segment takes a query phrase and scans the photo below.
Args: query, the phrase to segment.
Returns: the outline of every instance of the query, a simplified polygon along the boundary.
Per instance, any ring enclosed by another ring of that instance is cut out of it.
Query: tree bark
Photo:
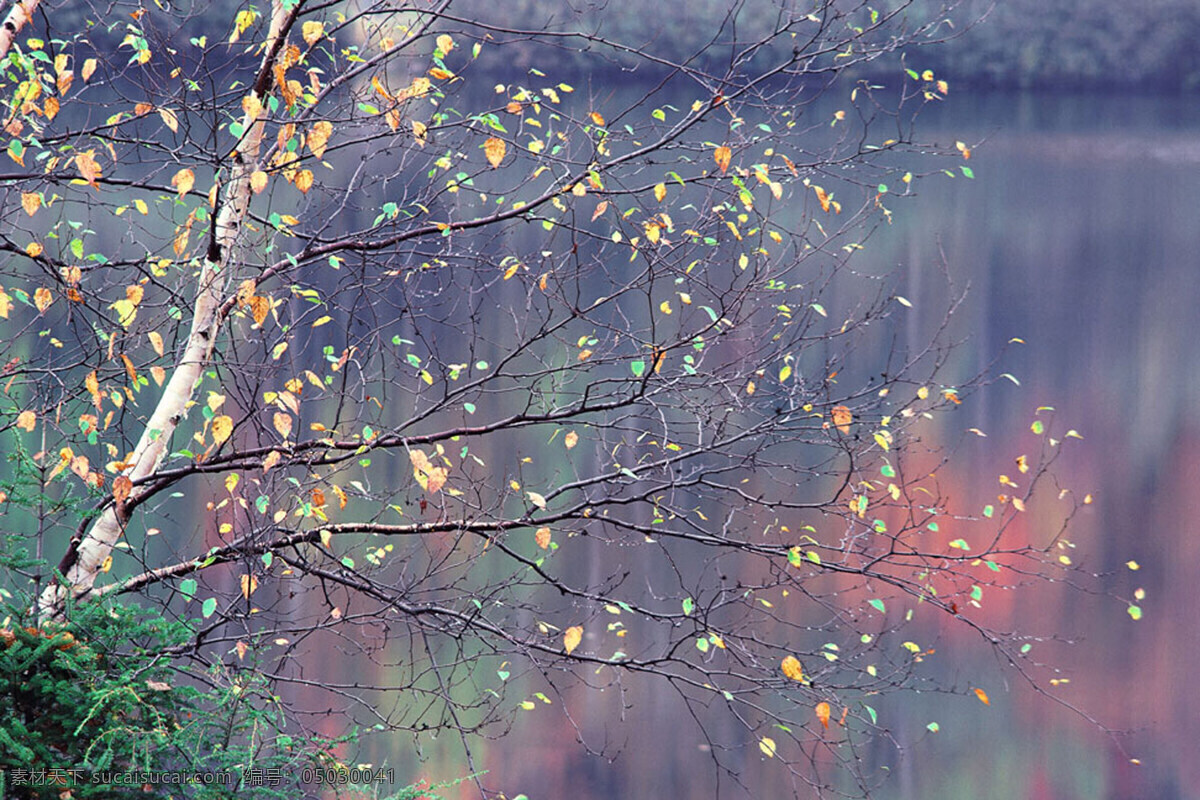
[[[234,281],[234,254],[252,194],[251,177],[256,168],[265,129],[265,119],[246,114],[242,121],[245,134],[233,152],[231,171],[214,222],[214,237],[199,274],[190,333],[162,395],[138,441],[124,475],[135,485],[125,504],[111,503],[81,539],[73,542],[58,568],[64,579],[50,584],[42,593],[38,605],[42,617],[61,617],[68,589],[76,599],[87,595],[125,527],[118,506],[135,503],[139,495],[138,482],[153,475],[169,451],[170,439],[183,417],[212,355],[222,315],[222,299]],[[280,0],[274,0],[262,63],[252,91],[264,106],[271,86],[272,69],[301,6],[299,1],[288,10]],[[0,47],[7,43],[2,36],[8,32],[8,21],[0,37]],[[18,14],[19,6],[9,16]]]

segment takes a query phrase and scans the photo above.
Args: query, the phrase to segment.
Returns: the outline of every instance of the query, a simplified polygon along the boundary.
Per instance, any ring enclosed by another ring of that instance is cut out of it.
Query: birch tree
[[[954,457],[936,443],[983,386],[1006,377],[962,368],[949,341],[958,301],[902,295],[897,279],[863,270],[875,230],[903,222],[910,195],[928,181],[973,179],[971,142],[921,142],[912,123],[928,107],[953,102],[951,78],[920,69],[919,48],[951,31],[949,9],[925,16],[910,4],[703,3],[692,9],[682,57],[655,45],[680,22],[633,26],[597,11],[524,17],[479,3],[274,0],[270,6],[16,5],[0,33],[9,164],[4,193],[0,431],[12,453],[4,494],[12,617],[33,631],[69,629],[77,609],[99,603],[149,607],[186,625],[191,641],[164,653],[181,679],[220,682],[241,669],[264,681],[302,731],[320,717],[421,738],[453,731],[472,774],[478,737],[498,736],[543,704],[570,710],[592,689],[657,679],[697,721],[714,771],[756,785],[736,763],[747,750],[768,761],[794,793],[867,792],[878,775],[862,748],[888,729],[876,697],[931,686],[991,703],[983,678],[942,684],[926,673],[937,625],[961,631],[1039,687],[1044,663],[986,616],[987,597],[1074,573],[1062,554],[1068,521],[1090,501],[1069,491],[1037,492],[1074,436],[1040,410],[989,502],[957,506],[943,483]],[[479,776],[476,795],[517,791]],[[1022,524],[1035,503],[1052,523]]]

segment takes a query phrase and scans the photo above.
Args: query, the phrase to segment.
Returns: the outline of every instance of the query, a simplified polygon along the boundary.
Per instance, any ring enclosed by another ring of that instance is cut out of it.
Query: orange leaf
[[[24,410],[18,416],[16,426],[28,432],[32,432],[36,425],[36,416],[35,412],[28,410]]]
[[[98,189],[97,179],[101,176],[102,171],[99,164],[95,159],[95,155],[94,150],[89,150],[85,152],[77,154],[74,159],[77,168],[82,176],[89,184]]]
[[[181,199],[194,187],[195,177],[193,171],[187,168],[182,168],[173,177],[170,184],[176,188]]]
[[[40,313],[44,313],[47,308],[53,303],[53,296],[49,289],[40,286],[34,293],[34,302],[36,307]]]
[[[590,118],[593,123],[599,126],[604,127],[606,124],[605,118],[599,113],[595,111],[591,111],[589,115]]]
[[[318,158],[322,158],[333,129],[332,123],[323,120],[315,123],[307,134],[306,143],[311,152]]]
[[[483,145],[486,158],[493,168],[498,167],[502,162],[506,152],[506,144],[503,140],[496,137],[489,137]]]
[[[985,691],[976,687],[973,691],[981,702],[986,705],[990,705],[990,701]]]
[[[717,165],[723,174],[727,171],[731,161],[731,149],[723,145],[717,147],[714,152],[714,159]]]
[[[21,196],[22,200],[22,206],[29,216],[33,216],[42,204],[42,198],[40,193],[34,192],[23,192]]]
[[[302,193],[307,193],[312,186],[314,181],[313,173],[306,169],[299,171],[295,177],[294,184]]]
[[[818,719],[826,729],[828,729],[831,712],[831,708],[829,702],[820,702],[815,708],[816,715]]]
[[[579,439],[578,435],[575,431],[571,431],[566,434],[564,441],[565,449],[573,449],[577,444]]]
[[[276,430],[285,440],[289,437],[292,430],[293,420],[289,414],[282,412],[275,412],[273,419],[273,425]]]
[[[123,503],[130,497],[133,487],[131,479],[126,475],[120,475],[113,481],[113,493],[114,499],[118,504]]]
[[[582,626],[573,626],[566,629],[563,636],[563,643],[567,654],[570,655],[578,646],[582,640],[583,630]]]
[[[850,430],[850,425],[853,418],[849,408],[843,405],[839,405],[831,409],[831,416],[834,423],[842,434],[848,434]]]
[[[84,62],[81,72],[81,76],[85,82],[89,80],[93,73],[94,73],[98,63],[96,58],[87,58]]]
[[[551,529],[548,527],[540,527],[535,533],[535,541],[540,548],[544,550],[550,546],[551,540]]]
[[[781,666],[784,675],[790,679],[799,682],[804,680],[803,670],[800,662],[795,656],[789,655],[783,659]]]
[[[257,589],[258,583],[257,578],[252,575],[241,575],[240,580],[241,592],[244,598],[248,599],[253,592]]]

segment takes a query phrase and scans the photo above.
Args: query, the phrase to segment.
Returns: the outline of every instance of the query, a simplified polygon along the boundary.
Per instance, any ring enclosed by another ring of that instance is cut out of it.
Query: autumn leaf
[[[312,186],[314,181],[314,174],[309,170],[305,169],[297,173],[295,177],[294,184],[302,193],[307,193]]]
[[[829,723],[831,712],[831,708],[829,702],[821,702],[815,707],[815,711],[817,718],[827,730],[829,727]]]
[[[324,26],[322,22],[310,20],[303,23],[301,31],[303,39],[307,45],[312,46],[324,36]]]
[[[259,194],[265,189],[268,183],[268,176],[266,172],[260,170],[256,170],[251,174],[250,181],[251,188],[254,194]]]
[[[606,125],[605,119],[599,112],[593,111],[589,115],[592,122],[598,126],[603,127]]]
[[[333,131],[332,123],[324,119],[313,124],[306,137],[306,145],[316,158],[323,158],[327,145],[329,139]]]
[[[551,529],[548,527],[541,527],[536,530],[535,535],[535,540],[538,546],[544,550],[550,547],[551,539]]]
[[[506,144],[503,140],[496,137],[490,137],[483,143],[486,158],[493,168],[498,167],[502,162],[506,152]]]
[[[293,418],[289,414],[282,412],[276,412],[273,417],[273,425],[276,431],[286,440],[292,431],[293,423]]]
[[[831,197],[821,186],[815,186],[813,187],[823,211],[827,212],[830,210],[831,202]]]
[[[547,503],[545,497],[540,493],[529,491],[527,495],[531,503],[538,508],[545,510]]]
[[[990,701],[985,691],[979,688],[974,688],[973,690],[975,694],[982,703],[986,705],[990,705]]]
[[[714,159],[717,165],[723,174],[727,171],[731,161],[731,149],[723,145],[717,147],[714,152]]]
[[[195,180],[195,176],[192,170],[187,168],[182,168],[171,178],[171,185],[177,188],[178,196],[182,199],[193,188]]]
[[[790,679],[799,682],[803,682],[804,678],[801,662],[794,656],[788,655],[783,660],[781,666],[784,675]]]
[[[570,655],[578,646],[582,640],[583,630],[582,626],[573,626],[566,629],[563,636],[563,644],[567,654]]]
[[[175,112],[168,108],[159,108],[158,111],[160,117],[164,123],[173,133],[178,131],[179,125],[178,118]]]
[[[101,175],[102,171],[101,167],[95,158],[95,151],[90,149],[87,151],[76,155],[74,159],[77,168],[84,179],[92,186],[99,189],[97,180]]]
[[[847,406],[840,405],[832,408],[831,413],[832,420],[839,431],[844,434],[850,433],[850,425],[853,419],[851,411]]]
[[[35,428],[36,424],[36,413],[30,410],[21,411],[17,418],[16,426],[28,432],[32,432]]]
[[[776,753],[776,743],[771,737],[762,737],[759,743],[759,748],[767,757],[774,758]]]
[[[660,183],[655,186],[653,190],[656,201],[662,202],[667,193],[667,189],[664,183]]]
[[[564,444],[567,450],[574,448],[577,444],[579,439],[578,434],[574,431],[569,431],[564,438]]]
[[[454,42],[451,36],[447,34],[441,34],[436,39],[436,44],[437,48],[443,55],[450,53],[454,46]]]
[[[96,58],[89,58],[84,61],[81,71],[81,77],[85,82],[89,80],[97,67],[98,63]]]
[[[225,442],[232,433],[233,425],[233,421],[231,417],[226,415],[216,416],[212,421],[212,432],[214,441],[218,446]]]
[[[34,300],[35,306],[40,313],[44,313],[48,307],[53,303],[53,296],[49,289],[40,286],[34,293]]]
[[[34,192],[24,192],[21,194],[22,206],[29,216],[33,216],[42,205],[42,197],[40,193]]]
[[[258,582],[256,577],[252,575],[243,575],[240,578],[240,585],[243,598],[248,599],[258,587]]]

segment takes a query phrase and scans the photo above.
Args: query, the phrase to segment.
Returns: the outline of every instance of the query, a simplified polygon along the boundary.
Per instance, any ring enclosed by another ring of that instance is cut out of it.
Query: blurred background
[[[951,495],[996,494],[996,475],[1030,447],[1029,424],[1037,407],[1053,406],[1056,422],[1085,436],[1060,464],[1062,483],[1096,498],[1067,537],[1078,546],[1071,554],[1108,591],[1125,599],[1144,587],[1144,619],[1134,622],[1115,598],[1044,585],[1003,607],[998,626],[1070,638],[1052,657],[1062,668],[1059,685],[1033,687],[966,640],[936,666],[948,683],[982,680],[993,703],[940,695],[890,698],[881,710],[897,746],[868,755],[883,777],[877,798],[1166,799],[1200,797],[1200,696],[1190,674],[1200,658],[1200,423],[1200,95],[1200,5],[1188,0],[1010,0],[967,5],[950,42],[904,55],[904,65],[950,80],[950,98],[921,114],[918,137],[947,145],[971,141],[974,181],[949,177],[921,182],[917,197],[895,205],[895,222],[874,233],[856,268],[898,279],[901,293],[915,300],[914,332],[936,321],[952,289],[968,291],[953,332],[964,341],[948,371],[981,369],[1004,350],[1001,368],[1019,378],[1020,387],[1001,380],[942,423],[949,441],[975,426],[989,434],[964,440],[954,476],[943,476]],[[668,693],[633,685],[623,697],[581,693],[564,699],[573,721],[548,708],[521,717],[512,732],[476,751],[489,783],[532,798],[709,798],[720,788],[731,796],[790,797],[791,783],[748,746],[738,782],[714,772],[702,738]],[[613,1],[591,10],[615,37],[651,39],[659,50],[685,52],[728,2],[690,2],[650,22],[637,3]],[[461,773],[461,758],[451,746],[418,769],[433,779]],[[541,21],[562,12],[558,3],[522,0],[505,9]],[[899,79],[900,57],[878,65],[882,82]],[[574,743],[580,728],[605,756],[591,756]],[[396,762],[399,753],[384,746],[374,756]],[[610,77],[592,73],[591,85],[605,86]],[[924,728],[933,719],[941,725],[935,736]]]

